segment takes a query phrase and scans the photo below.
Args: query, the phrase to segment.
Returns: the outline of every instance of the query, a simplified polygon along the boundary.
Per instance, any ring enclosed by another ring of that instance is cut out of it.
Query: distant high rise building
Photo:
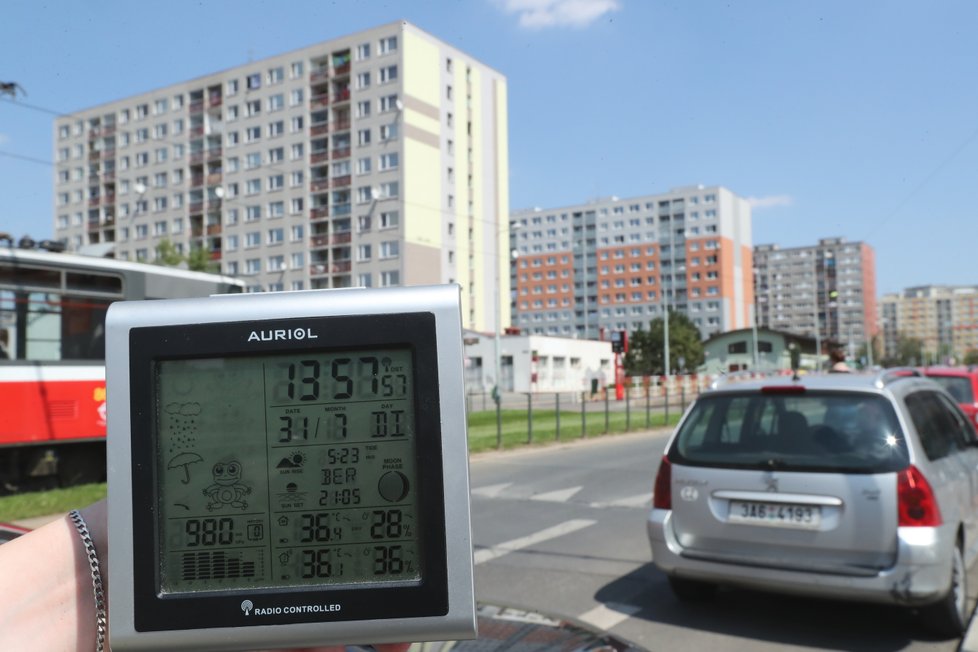
[[[817,328],[823,348],[829,343],[845,345],[856,355],[868,336],[876,331],[876,301],[875,256],[873,249],[864,242],[848,242],[843,238],[820,239],[816,246],[784,248],[771,244],[759,245],[754,248],[754,261],[758,325],[815,337]]]
[[[919,364],[940,361],[953,355],[960,361],[969,350],[978,350],[978,286],[921,286],[906,289],[901,292],[882,296],[880,300],[880,322],[882,329],[885,355],[892,358],[897,355],[900,338],[911,338],[919,340],[922,345]]]
[[[751,214],[749,203],[722,186],[676,188],[666,193],[623,199],[612,197],[567,207],[523,210],[511,214],[510,239],[513,255],[513,325],[524,332],[598,339],[602,331],[648,328],[650,320],[663,315],[665,307],[687,314],[705,338],[715,333],[748,326],[752,301]]]
[[[55,120],[55,235],[72,249],[101,246],[121,259],[152,261],[165,238],[184,254],[199,248],[226,274],[246,278],[254,291],[457,282],[462,286],[464,326],[484,331],[509,322],[507,87],[505,76],[414,26],[400,21],[87,109]]]

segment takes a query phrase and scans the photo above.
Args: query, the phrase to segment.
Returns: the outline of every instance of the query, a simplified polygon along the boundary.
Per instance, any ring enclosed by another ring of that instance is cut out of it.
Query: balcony
[[[350,88],[345,88],[333,94],[333,103],[348,102],[350,99]]]
[[[330,269],[332,273],[347,273],[351,271],[352,263],[348,260],[343,261],[338,261],[334,262]]]
[[[328,160],[328,151],[317,151],[310,154],[310,160],[311,164],[315,164],[325,162]]]
[[[211,173],[206,176],[206,181],[208,185],[216,185],[220,184],[222,179],[222,175],[219,171],[215,173]]]
[[[193,225],[191,228],[191,238],[199,238],[203,236],[203,227],[199,225]]]
[[[330,237],[330,243],[334,245],[341,244],[347,244],[351,242],[352,238],[352,232],[342,232],[334,234]]]
[[[189,111],[191,114],[202,113],[204,109],[204,104],[203,100],[199,100],[189,103]]]
[[[115,171],[113,170],[108,170],[103,173],[103,180],[106,181],[114,181],[115,179]]]
[[[203,201],[197,202],[190,202],[188,209],[191,214],[197,214],[202,213],[203,209]]]
[[[352,179],[351,175],[343,175],[335,178],[331,180],[330,185],[332,188],[336,188],[351,185]]]
[[[350,130],[351,124],[349,120],[341,120],[334,122],[331,126],[331,131],[335,133],[337,132]]]
[[[100,154],[99,150],[91,149],[88,156],[90,162],[97,162],[100,158]]]
[[[344,148],[339,148],[332,150],[331,155],[332,159],[346,158],[350,157],[351,153],[351,147],[346,147]]]
[[[219,250],[214,250],[216,251],[211,251],[209,254],[209,259],[212,261],[217,261],[221,260],[222,256],[222,252]]]
[[[115,157],[116,151],[114,147],[109,149],[103,150],[100,157],[104,160],[110,159]]]
[[[222,226],[219,224],[208,224],[206,227],[206,232],[209,236],[221,234],[222,230]]]
[[[348,204],[340,204],[332,206],[331,213],[335,216],[351,215],[351,204],[347,203]]]
[[[329,188],[329,179],[318,179],[310,181],[310,188],[312,192],[318,192],[326,190]]]
[[[221,158],[222,154],[222,147],[218,146],[207,148],[206,153],[206,157],[208,160],[212,160]]]
[[[222,200],[218,198],[214,199],[209,199],[207,203],[207,209],[210,211],[219,211],[222,206]]]
[[[222,105],[222,97],[219,93],[210,95],[208,103],[210,107],[217,107]]]
[[[329,101],[329,97],[327,93],[320,93],[322,94],[313,95],[310,99],[310,101],[312,108],[323,108],[328,106]]]
[[[335,67],[334,70],[334,74],[339,76],[342,75],[349,75],[351,68],[351,64],[348,60],[347,62]]]
[[[204,175],[200,174],[196,174],[191,176],[190,185],[192,188],[199,187],[203,186],[205,179]]]
[[[97,196],[89,198],[88,204],[90,208],[93,207],[98,207],[100,204],[100,197]]]
[[[108,204],[114,204],[115,202],[115,193],[107,193],[105,196],[105,203]]]
[[[309,270],[311,276],[318,276],[325,275],[328,271],[328,266],[324,263],[320,263],[318,264],[311,264]]]
[[[190,135],[192,137],[196,137],[203,136],[205,131],[204,126],[202,125],[200,126],[194,126],[189,129]]]
[[[315,136],[322,135],[328,133],[329,129],[329,123],[319,123],[321,124],[312,125],[310,128],[310,132],[311,136]]]
[[[329,235],[316,235],[311,237],[311,246],[315,248],[319,248],[327,246],[329,243]]]
[[[327,79],[328,74],[328,70],[325,68],[319,68],[321,69],[312,70],[310,73],[310,83],[314,83],[323,81]]]
[[[324,206],[319,207],[315,207],[310,210],[310,220],[316,220],[328,218],[329,214],[328,207]]]

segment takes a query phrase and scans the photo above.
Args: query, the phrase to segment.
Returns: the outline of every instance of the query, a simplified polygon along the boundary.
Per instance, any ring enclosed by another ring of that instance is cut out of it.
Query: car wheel
[[[967,610],[967,571],[959,544],[953,550],[951,565],[951,585],[948,592],[940,601],[922,608],[919,611],[921,622],[926,629],[937,635],[948,638],[960,637],[967,627],[969,618]]]
[[[668,579],[671,589],[677,598],[685,602],[698,602],[708,600],[714,597],[717,590],[717,586],[711,583],[672,576],[669,576]]]

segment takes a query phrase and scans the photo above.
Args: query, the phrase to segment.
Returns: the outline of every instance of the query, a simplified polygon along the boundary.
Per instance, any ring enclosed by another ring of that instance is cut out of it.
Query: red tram
[[[56,479],[62,485],[100,481],[105,477],[106,393],[104,363],[104,324],[107,307],[114,301],[190,297],[244,291],[244,282],[228,277],[140,263],[10,247],[0,249],[0,463],[0,492],[14,490],[39,478]]]

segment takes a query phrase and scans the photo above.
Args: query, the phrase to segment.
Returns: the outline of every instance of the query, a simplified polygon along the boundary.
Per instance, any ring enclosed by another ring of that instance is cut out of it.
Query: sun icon
[[[306,460],[306,454],[299,450],[295,450],[290,453],[289,459],[294,466],[295,467],[299,467],[303,466]]]

